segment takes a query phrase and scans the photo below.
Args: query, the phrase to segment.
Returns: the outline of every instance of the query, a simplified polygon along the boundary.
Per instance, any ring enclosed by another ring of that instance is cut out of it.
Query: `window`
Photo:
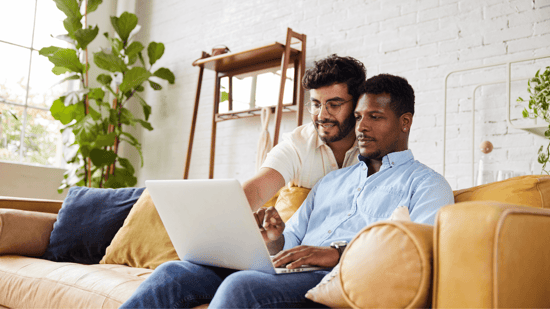
[[[0,1],[0,71],[0,160],[60,167],[63,161],[62,156],[61,124],[52,118],[49,109],[54,100],[67,91],[67,84],[58,84],[63,77],[55,75],[51,71],[53,66],[46,57],[41,56],[37,53],[41,48],[53,45],[67,47],[61,40],[53,37],[65,33],[63,26],[64,14],[56,8],[54,1],[36,0]]]
[[[232,111],[240,111],[269,106],[274,106],[278,105],[279,88],[281,80],[281,69],[273,69],[272,72],[262,72],[258,74],[254,74],[245,76],[234,76],[232,85],[233,91],[233,106]],[[288,68],[286,75],[285,88],[283,100],[283,104],[288,104],[292,103],[293,97],[293,88],[294,68]],[[224,113],[229,112],[229,108],[228,101],[224,101],[224,97],[222,93],[219,113]],[[226,77],[221,79],[221,92],[227,92],[229,88],[229,79]]]

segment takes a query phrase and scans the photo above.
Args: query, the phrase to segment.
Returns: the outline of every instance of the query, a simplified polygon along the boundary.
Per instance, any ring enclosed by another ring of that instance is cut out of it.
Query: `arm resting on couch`
[[[53,229],[53,225],[57,218],[56,214],[45,213],[12,209],[0,209],[0,255],[9,255],[7,254],[30,256],[42,256],[48,245],[51,232]]]
[[[434,233],[434,263],[433,308],[482,308],[502,308],[515,307],[530,308],[547,307],[550,302],[550,293],[548,293],[548,278],[550,278],[550,209],[542,209],[488,201],[459,203],[442,208],[437,215]]]

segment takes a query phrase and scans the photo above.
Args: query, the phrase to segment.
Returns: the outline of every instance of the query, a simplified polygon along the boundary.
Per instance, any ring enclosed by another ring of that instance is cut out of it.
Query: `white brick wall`
[[[307,65],[332,53],[353,56],[364,62],[370,76],[380,73],[390,73],[406,77],[416,91],[416,112],[409,145],[417,159],[441,172],[442,166],[442,119],[445,75],[451,71],[486,64],[550,54],[550,0],[536,0],[534,6],[532,0],[452,0],[388,1],[376,0],[362,1],[294,0],[270,1],[220,0],[192,1],[165,0],[161,1],[138,1],[137,13],[142,27],[141,40],[165,42],[166,52],[161,64],[171,68],[176,76],[176,84],[158,92],[148,91],[145,98],[153,107],[152,122],[156,130],[140,132],[145,164],[138,172],[140,185],[147,179],[182,178],[198,73],[199,69],[191,65],[203,50],[208,51],[215,45],[224,44],[236,52],[277,41],[284,42],[287,26],[308,36]],[[538,147],[546,142],[543,138],[509,127],[506,121],[505,85],[483,86],[476,93],[476,147],[483,140],[491,140],[495,146],[494,154],[498,167],[526,172],[541,172],[535,158]],[[477,84],[505,78],[503,67],[453,75],[449,80],[449,88],[446,177],[455,189],[471,186],[471,118],[472,90]],[[215,177],[245,180],[254,174],[256,147],[260,131],[260,118],[219,122],[217,139]],[[205,70],[190,178],[207,178],[208,172],[213,86],[213,73]],[[513,66],[513,78],[532,76],[537,69],[550,64],[549,60]],[[282,132],[287,132],[295,128],[295,114],[284,114]],[[512,90],[512,103],[519,94],[525,96],[526,82],[514,82]],[[513,118],[521,118],[521,108],[515,106]],[[310,121],[306,112],[305,121]],[[270,130],[273,134],[273,119]]]

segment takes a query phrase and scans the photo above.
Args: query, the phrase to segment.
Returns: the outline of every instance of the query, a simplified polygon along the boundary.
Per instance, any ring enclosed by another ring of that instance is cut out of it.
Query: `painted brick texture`
[[[408,79],[416,94],[416,110],[409,145],[417,159],[438,171],[442,172],[444,79],[449,72],[475,66],[546,55],[550,55],[550,1],[452,0],[390,1],[374,0],[364,1],[292,0],[270,1],[220,0],[196,1],[163,0],[159,1],[138,1],[137,13],[142,26],[141,39],[164,42],[167,48],[160,65],[170,67],[176,75],[176,84],[158,93],[147,91],[146,100],[154,106],[151,120],[156,130],[139,132],[146,166],[138,170],[139,185],[147,179],[177,179],[182,178],[199,69],[191,65],[193,61],[216,45],[223,44],[236,52],[278,41],[284,43],[287,27],[307,35],[307,64],[310,68],[314,61],[333,53],[355,57],[366,64],[368,77],[381,73],[400,75]],[[506,120],[506,88],[503,83],[477,87],[475,94],[473,90],[479,84],[502,81],[507,71],[502,67],[452,74],[448,84],[446,177],[454,189],[471,186],[472,145],[476,148],[474,161],[480,160],[477,146],[484,139],[494,143],[495,168],[513,170],[524,173],[541,172],[536,161],[537,148],[546,143],[544,138],[511,127]],[[215,178],[236,178],[243,182],[254,174],[257,143],[261,131],[259,117],[218,123]],[[207,178],[210,149],[210,136],[214,75],[208,69],[204,75],[190,174],[190,178]],[[526,78],[550,64],[548,60],[513,65],[512,78]],[[512,119],[525,123],[514,100],[519,96],[526,96],[526,80],[512,83]],[[282,132],[291,131],[295,126],[295,115],[290,113],[283,116]],[[475,138],[472,143],[472,100],[476,97]],[[273,118],[269,129],[273,135]],[[306,111],[305,121],[310,121]]]

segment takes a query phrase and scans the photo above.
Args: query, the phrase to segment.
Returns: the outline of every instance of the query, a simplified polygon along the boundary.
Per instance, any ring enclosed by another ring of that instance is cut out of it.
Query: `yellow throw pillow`
[[[340,263],[334,267],[332,271],[324,277],[318,285],[306,293],[306,298],[333,308],[349,308],[351,307],[345,299],[344,294],[340,280]],[[390,220],[395,221],[400,221],[411,222],[408,208],[404,206],[398,206],[391,215]],[[354,244],[354,250],[361,249],[357,247],[362,245],[360,244]],[[364,252],[355,253],[360,256],[369,249],[363,248]],[[351,267],[347,261],[346,265],[348,269]],[[361,272],[362,275],[366,276],[370,275],[363,272]],[[341,261],[343,261],[347,248],[342,257]],[[348,247],[351,247],[351,244],[356,240],[353,240]],[[359,233],[354,239],[358,237],[362,233]],[[353,256],[346,259],[352,260]],[[358,279],[361,285],[362,280]]]
[[[476,201],[495,201],[505,203],[541,208],[550,208],[550,176],[546,175],[528,175],[511,178],[501,181],[460,190],[454,191],[455,202]]]
[[[276,208],[283,221],[286,223],[298,209],[306,198],[309,193],[311,189],[301,187],[291,186],[284,186],[267,202],[262,206],[266,208],[274,206]]]
[[[352,308],[425,308],[430,307],[431,301],[429,296],[432,273],[433,247],[433,226],[404,221],[383,221],[371,225],[363,229],[349,244],[341,259],[338,280],[341,286],[345,300]]]
[[[154,269],[165,262],[179,259],[147,189],[146,188],[131,210],[122,227],[116,234],[111,243],[106,250],[106,254],[100,262],[100,264],[114,264],[127,265],[132,267],[147,268]]]
[[[279,196],[275,205],[275,207],[285,224],[299,208],[308,195],[311,190],[307,188],[299,187],[290,187],[286,186],[279,192]]]

